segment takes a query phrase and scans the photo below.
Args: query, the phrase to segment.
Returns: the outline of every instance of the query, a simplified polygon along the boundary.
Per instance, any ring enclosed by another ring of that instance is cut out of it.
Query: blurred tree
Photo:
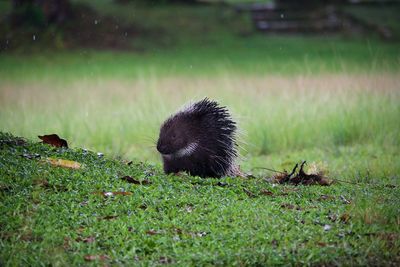
[[[58,24],[63,22],[69,17],[70,13],[70,5],[69,0],[12,0],[12,9],[11,20],[12,24],[18,26],[22,25],[26,25],[40,27],[45,27],[51,24]]]

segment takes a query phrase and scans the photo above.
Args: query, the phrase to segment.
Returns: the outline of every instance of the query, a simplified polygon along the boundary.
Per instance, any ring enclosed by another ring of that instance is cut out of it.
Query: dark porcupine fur
[[[236,124],[232,119],[226,107],[219,106],[217,102],[206,98],[189,106],[173,115],[165,121],[161,127],[159,137],[157,144],[157,149],[161,154],[165,173],[177,173],[180,171],[185,171],[194,176],[207,177],[221,177],[227,175],[234,175],[235,164],[235,160],[237,156],[237,146],[235,138],[236,130]]]

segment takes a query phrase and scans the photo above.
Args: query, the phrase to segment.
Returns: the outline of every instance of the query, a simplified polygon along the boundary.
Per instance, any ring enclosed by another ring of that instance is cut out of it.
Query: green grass
[[[1,134],[0,152],[1,200],[0,263],[4,266],[27,265],[85,265],[85,255],[108,255],[107,259],[101,264],[136,265],[158,265],[161,259],[166,259],[175,265],[277,265],[286,264],[327,265],[347,264],[352,265],[395,265],[399,263],[399,189],[384,186],[336,184],[329,187],[311,186],[274,186],[261,178],[251,179],[229,178],[217,179],[203,179],[187,176],[166,176],[153,166],[136,162],[129,166],[118,160],[99,158],[94,152],[86,152],[81,149],[57,149],[44,145],[30,142],[19,147],[12,136]],[[85,165],[82,169],[74,170],[52,166],[42,161],[48,157],[75,160]],[[151,185],[133,185],[118,179],[125,175],[152,181]],[[133,193],[127,196],[103,197],[94,192],[124,191]],[[39,153],[42,159],[28,159],[20,155]],[[244,192],[244,188],[254,193],[256,197],[250,197]],[[272,191],[272,196],[262,195],[261,190]],[[347,223],[340,219],[344,214],[349,216]],[[145,233],[154,229],[158,234],[152,235]],[[103,219],[107,216],[118,216],[111,220]],[[226,186],[218,186],[218,182],[226,183]],[[88,238],[93,242],[84,242]]]

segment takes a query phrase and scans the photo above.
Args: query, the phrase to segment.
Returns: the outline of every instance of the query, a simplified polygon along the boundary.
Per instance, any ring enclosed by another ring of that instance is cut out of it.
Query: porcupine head
[[[236,124],[232,119],[226,107],[222,107],[216,102],[206,98],[198,102],[191,104],[169,117],[161,126],[157,145],[157,149],[162,156],[164,171],[166,173],[177,173],[181,171],[185,171],[194,176],[207,177],[221,177],[227,175],[232,175],[232,172],[235,167],[235,160],[237,156],[237,147],[235,138],[236,128]]]

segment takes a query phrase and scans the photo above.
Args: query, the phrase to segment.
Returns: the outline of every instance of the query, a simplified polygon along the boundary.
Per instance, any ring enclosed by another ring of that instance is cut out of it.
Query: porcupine
[[[226,107],[221,106],[216,102],[206,98],[205,99],[187,106],[170,117],[163,123],[160,129],[159,138],[157,142],[157,149],[162,156],[164,171],[166,173],[177,173],[181,171],[185,171],[194,176],[207,177],[219,177],[231,175],[235,175],[238,169],[235,162],[237,155],[236,131],[237,127]]]

